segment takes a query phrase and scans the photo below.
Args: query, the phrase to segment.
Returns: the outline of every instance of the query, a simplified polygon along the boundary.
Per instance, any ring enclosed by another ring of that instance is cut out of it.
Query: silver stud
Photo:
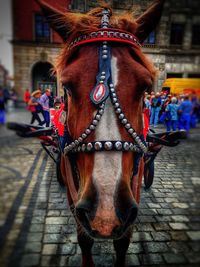
[[[120,114],[122,110],[119,108],[117,108],[116,111],[117,114]]]
[[[103,49],[107,49],[107,45],[103,45]]]
[[[122,112],[119,116],[119,119],[123,119],[125,117],[123,113]]]
[[[95,142],[94,146],[96,150],[100,150],[102,147],[102,143],[100,142]]]
[[[143,149],[144,153],[147,153],[148,152],[148,148],[146,147]]]
[[[126,151],[128,151],[130,147],[128,142],[125,142],[123,146]]]
[[[96,126],[97,126],[98,122],[97,120],[93,120],[92,124]]]
[[[87,135],[91,133],[91,130],[90,129],[86,129],[85,133],[87,134]]]
[[[97,121],[98,119],[98,122],[101,118],[101,117],[98,113],[95,117]]]
[[[87,151],[91,151],[93,147],[92,143],[88,143],[87,146]]]
[[[102,51],[103,54],[107,54],[108,52],[108,50],[106,49]]]
[[[128,122],[125,126],[126,129],[130,129],[131,126]]]
[[[131,142],[130,146],[130,150],[133,151],[134,151],[134,146]]]
[[[72,148],[74,148],[76,146],[74,142],[71,143]]]
[[[99,112],[100,115],[103,115],[104,111],[103,109],[100,109]]]
[[[128,131],[128,133],[132,134],[134,131],[131,127]]]
[[[114,104],[115,103],[117,102],[117,98],[114,98],[112,99]]]
[[[111,83],[110,86],[112,88],[115,86]]]
[[[77,145],[79,145],[79,141],[77,140],[76,140],[73,142]]]
[[[107,41],[104,41],[103,44],[107,44]]]
[[[73,148],[72,147],[71,144],[67,147],[69,151]]]
[[[111,142],[105,142],[104,147],[106,150],[111,150],[113,146]]]
[[[101,80],[100,79],[99,83],[102,84],[105,82]]]
[[[103,55],[102,58],[103,60],[104,58],[104,60],[108,58],[108,56],[107,55]]]
[[[105,75],[107,73],[104,71],[100,74]]]
[[[100,106],[100,108],[104,109],[103,108],[105,107],[105,103],[102,103]]]
[[[122,121],[122,124],[126,124],[127,123],[127,119],[125,117]]]
[[[139,136],[138,135],[135,139],[136,142],[139,142],[140,140]]]
[[[80,146],[77,148],[78,152],[82,151],[81,150],[81,147]]]
[[[136,138],[137,136],[136,132],[133,132],[132,135],[133,138]]]
[[[84,140],[87,136],[87,134],[83,133],[82,136],[82,137]]]
[[[81,137],[78,138],[79,143],[81,143],[83,140],[83,138]]]
[[[122,148],[122,143],[118,141],[118,142],[115,143],[115,147],[119,152]]]
[[[115,90],[114,88],[110,88],[110,90],[112,93],[116,91]]]
[[[116,97],[116,93],[112,93],[112,97]]]
[[[94,131],[92,130],[95,130],[95,126],[94,125],[90,125],[89,129],[90,127],[90,130]]]
[[[136,141],[139,146],[142,147],[143,144],[141,140],[137,140],[139,141]]]
[[[101,75],[103,76],[99,77],[102,79],[100,80],[105,80],[106,76]]]
[[[84,144],[82,144],[81,149],[83,152],[85,151],[86,147],[86,145]]]
[[[115,103],[115,108],[118,108],[120,106],[118,102]]]

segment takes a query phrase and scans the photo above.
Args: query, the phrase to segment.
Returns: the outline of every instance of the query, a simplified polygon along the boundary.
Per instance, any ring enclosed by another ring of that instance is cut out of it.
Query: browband
[[[111,28],[102,28],[96,31],[93,31],[87,34],[82,35],[78,37],[73,41],[69,44],[69,49],[71,49],[80,45],[96,42],[103,41],[117,42],[122,43],[126,43],[130,45],[132,45],[139,48],[139,47],[143,47],[142,46],[137,38],[137,37],[130,33],[123,30]]]

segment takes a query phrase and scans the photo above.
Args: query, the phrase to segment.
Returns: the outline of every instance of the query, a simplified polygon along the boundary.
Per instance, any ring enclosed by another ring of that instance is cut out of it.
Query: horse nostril
[[[91,233],[92,230],[90,224],[89,219],[87,214],[87,210],[86,210],[82,208],[76,208],[75,213],[78,220],[88,233]]]
[[[134,222],[137,216],[138,210],[138,208],[136,204],[135,204],[129,209],[127,218],[125,222],[124,227],[127,228]]]
[[[90,203],[88,202],[90,201],[83,200],[82,201],[78,203],[75,209],[75,213],[77,218],[81,224],[85,229],[88,233],[91,233],[92,230],[90,224],[88,215],[90,211],[91,207]]]
[[[124,228],[126,228],[130,226],[135,220],[137,216],[138,208],[137,203],[133,200],[132,200],[128,202],[130,203],[126,203],[126,205],[121,205],[117,210],[117,215],[121,222]]]

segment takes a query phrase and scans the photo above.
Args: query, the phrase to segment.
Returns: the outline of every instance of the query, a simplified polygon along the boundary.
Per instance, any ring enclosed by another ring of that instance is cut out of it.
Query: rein
[[[141,46],[137,38],[133,35],[127,32],[116,29],[110,29],[109,24],[110,14],[109,10],[105,9],[102,12],[101,28],[97,31],[78,37],[69,45],[69,50],[82,45],[95,42],[102,42],[99,48],[99,71],[96,77],[96,84],[89,95],[92,102],[97,108],[97,112],[90,124],[81,135],[70,143],[65,145],[64,154],[68,162],[68,156],[70,157],[71,153],[83,152],[85,153],[107,151],[122,151],[129,152],[127,151],[135,152],[135,158],[134,163],[139,161],[142,156],[147,153],[148,149],[145,141],[143,135],[139,136],[128,120],[123,112],[112,81],[111,62],[111,49],[110,42],[126,43],[139,48]],[[98,141],[90,142],[83,142],[97,127],[102,117],[108,97],[110,97],[112,105],[113,105],[118,118],[120,122],[134,141],[132,142],[117,140]],[[77,198],[77,192],[75,192],[75,186],[69,186],[72,184],[71,175],[67,176],[67,181],[71,195],[75,195],[76,197],[73,197],[73,203]],[[134,174],[138,172],[138,164],[134,164]]]

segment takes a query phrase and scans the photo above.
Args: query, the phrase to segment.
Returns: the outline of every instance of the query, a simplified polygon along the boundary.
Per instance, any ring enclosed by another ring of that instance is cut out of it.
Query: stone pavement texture
[[[0,267],[21,267],[80,266],[81,258],[80,248],[77,243],[75,222],[68,208],[65,189],[61,188],[56,181],[54,164],[41,149],[38,139],[22,139],[16,136],[11,132],[0,126],[0,258]],[[127,266],[161,266],[165,267],[182,266],[200,266],[200,260],[200,141],[200,128],[192,130],[189,139],[183,141],[177,148],[163,148],[159,154],[155,164],[156,169],[154,182],[152,187],[149,191],[142,190],[139,215],[134,227],[134,232],[127,255]],[[96,240],[93,249],[93,253],[96,266],[113,266],[115,257],[112,242],[103,240]],[[8,117],[8,120],[12,119],[29,121],[26,112],[18,111]]]

